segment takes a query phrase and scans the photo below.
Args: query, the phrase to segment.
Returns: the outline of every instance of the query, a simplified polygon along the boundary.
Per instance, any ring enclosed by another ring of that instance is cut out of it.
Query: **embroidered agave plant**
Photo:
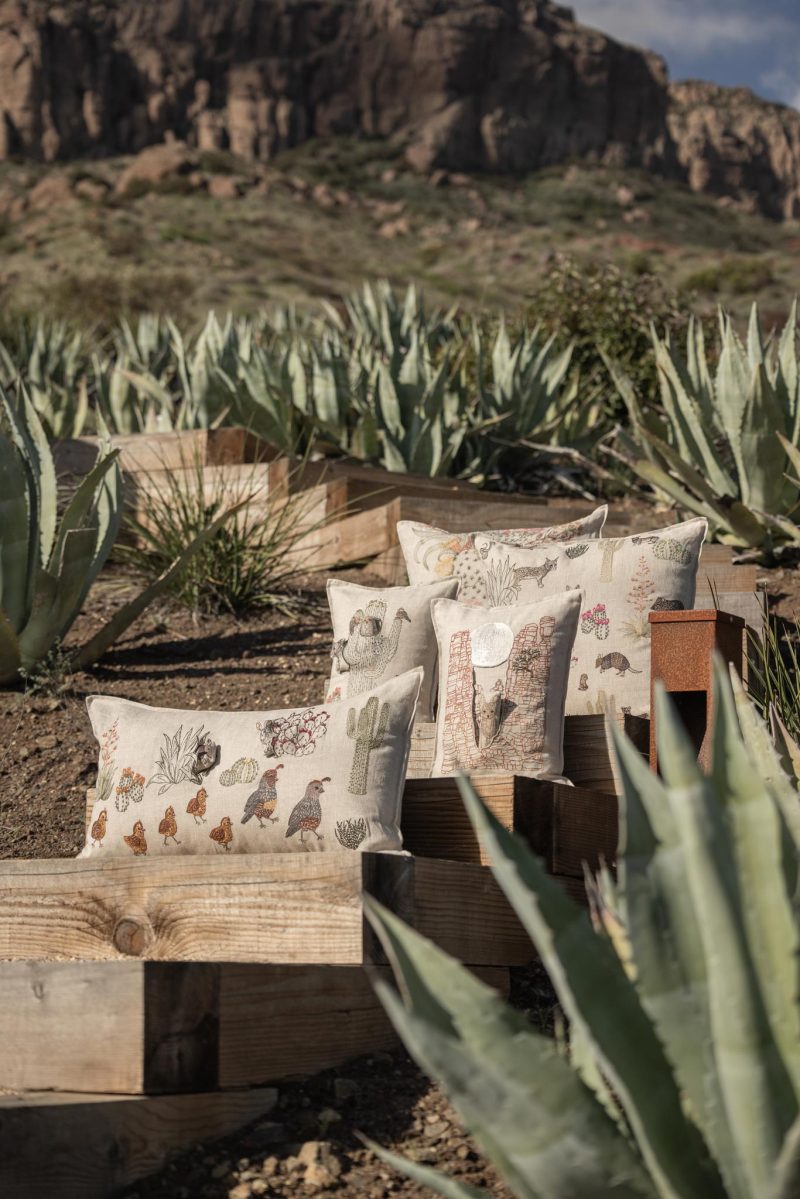
[[[190,726],[184,733],[182,724],[173,736],[163,733],[163,744],[157,762],[158,769],[147,782],[148,788],[155,783],[160,783],[158,794],[162,794],[172,786],[192,778],[194,773],[196,758],[195,753],[197,745],[202,742],[204,730],[202,725],[196,730]]]

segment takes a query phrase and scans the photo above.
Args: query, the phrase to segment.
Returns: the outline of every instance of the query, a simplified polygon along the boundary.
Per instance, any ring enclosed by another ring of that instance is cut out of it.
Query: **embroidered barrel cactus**
[[[243,757],[235,761],[233,765],[222,772],[218,778],[222,786],[230,786],[239,783],[249,783],[253,781],[258,771],[258,764],[255,759]]]

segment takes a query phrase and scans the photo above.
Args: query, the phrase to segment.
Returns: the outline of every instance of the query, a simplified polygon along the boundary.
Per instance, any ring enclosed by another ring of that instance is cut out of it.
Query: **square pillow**
[[[474,540],[480,533],[450,533],[436,527],[409,521],[399,521],[397,525],[397,534],[406,564],[409,581],[413,585],[451,578],[457,579],[460,585],[458,596],[460,600],[472,599],[482,603],[487,603],[482,566],[475,551]],[[498,542],[521,547],[533,547],[543,541],[563,542],[600,536],[607,517],[608,507],[604,505],[585,517],[563,525],[538,528],[524,528],[486,531],[485,535]]]
[[[193,854],[401,850],[400,814],[412,725],[422,676],[420,669],[406,673],[346,703],[284,710],[241,712],[161,709],[110,696],[90,696],[86,704],[100,749],[96,796],[82,857],[134,857]]]
[[[528,604],[483,608],[457,601],[437,600],[431,604],[439,648],[439,703],[433,776],[449,775],[462,770],[479,773],[513,773],[539,779],[559,778],[563,768],[563,734],[565,697],[571,654],[583,600],[579,591]]]
[[[650,715],[650,640],[649,611],[691,609],[694,603],[699,557],[708,526],[704,519],[695,519],[660,530],[628,537],[577,542],[562,546],[551,544],[538,550],[518,549],[479,535],[475,547],[485,568],[487,595],[490,603],[523,603],[535,598],[572,589],[582,589],[586,598],[575,643],[567,696],[566,715],[607,712]]]
[[[416,719],[432,722],[436,687],[437,647],[431,616],[431,601],[438,598],[455,598],[458,588],[457,580],[445,580],[420,586],[372,588],[332,578],[326,585],[333,629],[332,668],[326,702],[355,697],[394,676],[420,666],[424,672]]]

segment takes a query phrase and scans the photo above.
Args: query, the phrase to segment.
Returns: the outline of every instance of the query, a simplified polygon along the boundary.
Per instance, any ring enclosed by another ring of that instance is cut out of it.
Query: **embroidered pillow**
[[[418,668],[344,703],[274,711],[186,711],[156,708],[109,696],[91,696],[87,701],[91,723],[100,746],[97,792],[82,857],[135,857],[189,854],[401,850],[400,815],[411,729],[423,672]]]
[[[450,533],[436,527],[409,521],[399,521],[397,525],[397,534],[406,564],[409,581],[413,585],[454,577],[461,585],[457,597],[461,600],[473,599],[483,603],[487,601],[482,567],[475,551],[474,540],[478,533]],[[585,517],[567,524],[549,527],[496,530],[487,531],[485,535],[501,543],[522,547],[533,547],[544,541],[563,542],[600,536],[609,509],[604,505]]]
[[[576,542],[564,546],[552,545],[536,550],[516,549],[481,536],[476,539],[476,549],[484,566],[489,603],[520,603],[568,589],[582,589],[586,598],[575,643],[567,697],[567,715],[613,711],[648,716],[650,707],[650,610],[677,610],[693,608],[699,557],[707,529],[707,521],[698,518],[657,531],[628,537]]]
[[[564,709],[571,654],[582,604],[582,594],[576,591],[534,603],[485,609],[457,601],[437,600],[431,604],[439,648],[439,701],[433,776],[448,775],[462,770],[479,773],[512,773],[540,779],[557,778],[562,774]]]
[[[447,580],[415,587],[371,588],[344,581],[330,579],[326,585],[333,629],[332,666],[327,702],[355,697],[392,677],[420,665],[424,672],[416,718],[422,721],[432,721],[436,688],[437,646],[431,616],[431,601],[437,598],[455,598],[458,588],[458,580]]]

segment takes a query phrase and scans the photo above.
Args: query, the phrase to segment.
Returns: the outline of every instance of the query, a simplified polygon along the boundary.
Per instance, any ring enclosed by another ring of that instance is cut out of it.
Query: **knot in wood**
[[[115,926],[112,939],[115,947],[119,952],[128,956],[140,957],[147,949],[154,939],[153,929],[145,912],[129,913],[119,918]]]

